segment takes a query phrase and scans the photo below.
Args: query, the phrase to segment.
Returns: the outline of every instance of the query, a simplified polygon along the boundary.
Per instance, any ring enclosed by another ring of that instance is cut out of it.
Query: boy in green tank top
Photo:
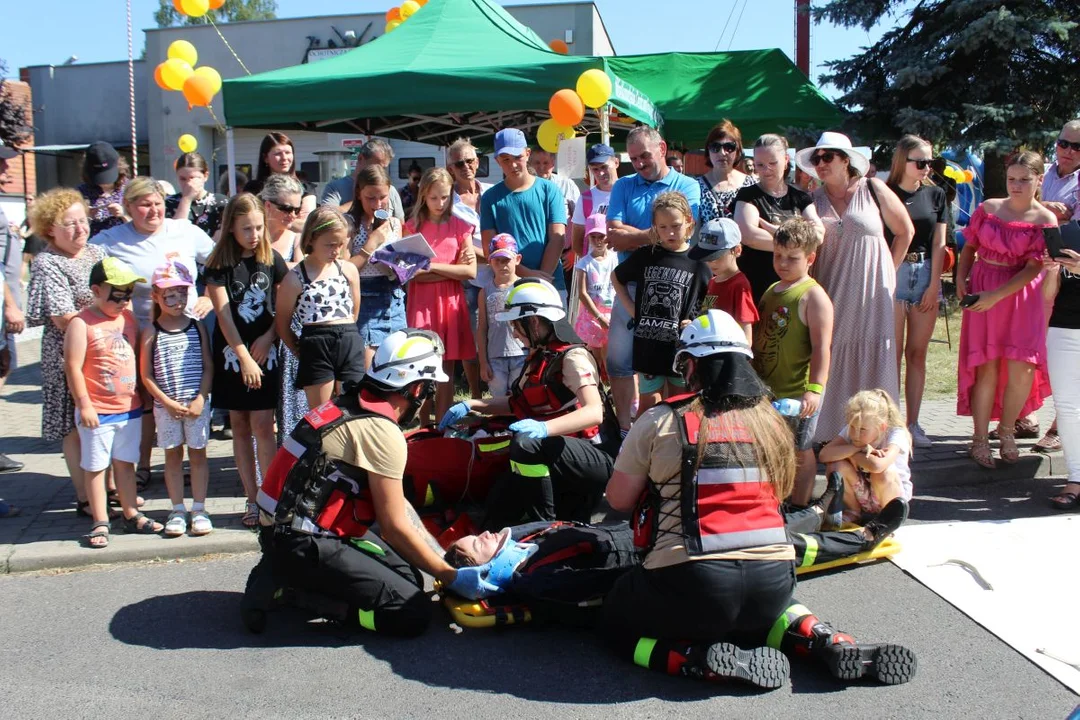
[[[780,281],[774,284],[763,294],[759,307],[760,321],[753,335],[754,366],[760,376],[769,386],[777,399],[793,399],[802,403],[798,417],[787,418],[795,435],[798,463],[795,487],[790,500],[793,505],[807,505],[811,501],[816,471],[816,461],[812,446],[821,400],[828,379],[833,325],[833,305],[823,288],[808,275],[820,243],[814,224],[801,218],[785,221],[777,230],[774,241],[773,264]]]

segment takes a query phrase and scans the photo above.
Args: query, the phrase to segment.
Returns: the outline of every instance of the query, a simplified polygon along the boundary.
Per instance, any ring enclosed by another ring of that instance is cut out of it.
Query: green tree
[[[4,78],[7,72],[7,66],[5,61],[0,58],[0,139],[7,145],[18,145],[27,140],[32,131],[29,111],[29,107],[25,104],[17,102],[13,96],[6,92]]]
[[[221,8],[209,11],[206,15],[196,18],[181,15],[175,8],[171,0],[158,0],[159,7],[154,16],[159,28],[187,25],[208,24],[210,17],[218,24],[243,21],[276,19],[277,0],[226,0]]]
[[[864,138],[890,144],[903,133],[912,132],[939,144],[977,148],[995,154],[1026,146],[1046,152],[1063,123],[1077,116],[1080,105],[1080,74],[1075,69],[1075,59],[1080,56],[1080,31],[1076,0],[826,0],[815,10],[817,17],[845,27],[869,29],[883,20],[897,23],[878,43],[847,59],[825,63],[829,71],[820,78],[845,92],[838,102],[853,112],[851,129]]]

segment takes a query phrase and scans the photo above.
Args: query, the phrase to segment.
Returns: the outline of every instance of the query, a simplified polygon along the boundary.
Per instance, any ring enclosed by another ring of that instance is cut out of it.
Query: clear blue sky
[[[618,54],[681,51],[743,50],[777,47],[794,58],[794,0],[595,0]],[[125,60],[127,51],[125,0],[102,0],[89,6],[84,0],[45,0],[41,2],[14,2],[4,2],[4,37],[0,49],[0,58],[7,62],[9,76],[17,77],[19,67],[62,63],[73,54],[82,62]],[[812,78],[820,76],[825,61],[847,57],[878,39],[884,29],[875,27],[869,34],[859,29],[846,30],[826,24],[812,26]],[[361,12],[386,11],[394,0],[278,0],[278,18]],[[157,0],[132,0],[135,56],[139,56],[144,41],[141,29],[154,27],[153,14],[158,5]],[[539,4],[531,0],[511,0],[502,4]],[[47,8],[50,19],[42,24],[42,12]],[[664,16],[656,17],[657,7],[663,8]],[[727,22],[728,26],[723,38],[719,35]],[[655,28],[671,28],[656,34]]]

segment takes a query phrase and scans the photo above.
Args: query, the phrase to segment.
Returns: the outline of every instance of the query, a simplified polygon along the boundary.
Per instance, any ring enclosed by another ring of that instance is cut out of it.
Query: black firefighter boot
[[[249,631],[256,634],[262,633],[265,629],[267,624],[267,614],[275,605],[280,598],[282,593],[281,583],[277,582],[269,559],[266,555],[262,555],[259,562],[252,570],[248,578],[240,608],[242,621]]]
[[[782,649],[787,653],[816,657],[822,660],[832,676],[840,680],[852,681],[867,677],[873,678],[884,684],[893,685],[906,683],[914,677],[917,669],[917,660],[913,651],[900,645],[859,643],[850,635],[838,632],[812,614],[804,614],[794,620],[785,631],[782,641]]]

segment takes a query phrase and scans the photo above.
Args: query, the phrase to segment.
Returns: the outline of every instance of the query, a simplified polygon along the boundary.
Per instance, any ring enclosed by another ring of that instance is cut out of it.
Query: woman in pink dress
[[[1037,193],[1043,174],[1043,159],[1038,153],[1027,151],[1014,156],[1006,165],[1008,198],[987,199],[974,213],[964,233],[966,241],[957,264],[957,296],[968,303],[962,318],[959,353],[957,414],[973,416],[974,430],[970,453],[975,462],[986,468],[996,467],[988,438],[989,420],[998,419],[999,454],[1004,463],[1015,463],[1019,458],[1014,429],[1017,418],[1037,410],[1051,393],[1046,366],[1045,320],[1041,289],[1044,250],[1043,228],[1057,226],[1056,216],[1038,202]]]
[[[438,384],[435,401],[435,418],[441,418],[449,408],[453,399],[454,362],[476,359],[476,348],[462,282],[476,277],[476,258],[472,249],[473,227],[452,213],[452,178],[444,168],[427,169],[421,180],[412,218],[404,225],[405,235],[421,233],[435,253],[429,268],[413,277],[408,286],[406,316],[408,327],[434,331],[445,345],[444,370],[451,381]]]

